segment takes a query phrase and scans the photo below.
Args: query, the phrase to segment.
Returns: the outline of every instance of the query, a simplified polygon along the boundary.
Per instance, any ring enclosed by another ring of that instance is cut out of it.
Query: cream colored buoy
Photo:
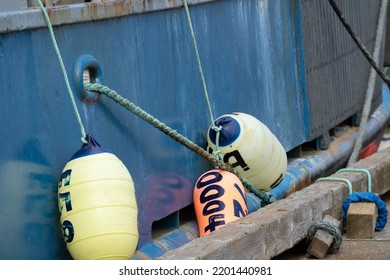
[[[287,154],[280,142],[270,130],[264,124],[254,117],[248,114],[242,113],[233,113],[224,115],[215,120],[215,124],[217,127],[221,126],[219,142],[219,148],[224,162],[229,163],[234,169],[238,173],[250,182],[257,188],[264,191],[268,191],[280,183],[284,177],[287,169]],[[210,153],[216,150],[216,132],[210,127],[207,134],[208,147],[207,148]]]
[[[122,162],[114,155],[105,151],[92,137],[88,135],[86,144],[71,158],[64,168],[58,186],[58,199],[61,223],[65,242],[72,257],[77,260],[118,259],[130,259],[135,252],[138,241],[138,232],[137,217],[138,213],[135,195],[134,183],[130,174]]]
[[[203,173],[198,179],[195,185],[193,196],[193,200],[200,236],[205,236],[225,225],[230,222],[240,219],[248,214],[248,210],[246,202],[246,192],[239,178],[234,174],[228,171],[216,169]]]

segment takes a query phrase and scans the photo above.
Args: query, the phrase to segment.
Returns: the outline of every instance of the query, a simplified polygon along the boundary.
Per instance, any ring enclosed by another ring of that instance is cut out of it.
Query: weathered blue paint
[[[295,23],[296,29],[295,27],[296,36],[295,34],[296,42],[297,53],[296,57],[297,63],[296,63],[299,75],[298,74],[298,79],[299,91],[301,95],[302,108],[302,112],[304,127],[305,139],[310,139],[310,122],[309,107],[309,103],[307,89],[306,70],[305,66],[304,47],[302,32],[303,32],[302,28],[302,16],[301,9],[300,5],[301,1],[295,1]]]
[[[106,6],[80,5],[53,9],[49,12],[55,25],[54,30],[86,130],[103,146],[122,160],[130,172],[135,183],[139,215],[140,251],[153,247],[148,255],[156,256],[158,249],[152,245],[152,224],[191,204],[194,181],[211,165],[102,95],[96,103],[82,103],[77,94],[77,81],[74,77],[77,61],[83,55],[91,55],[96,58],[104,75],[105,84],[202,147],[206,147],[206,133],[210,123],[184,9],[175,9],[182,6],[181,1],[164,1],[164,5],[143,7],[140,1],[130,1],[121,12],[116,11],[120,4],[110,4]],[[59,225],[57,199],[57,182],[67,161],[81,147],[80,134],[57,59],[41,14],[37,9],[0,15],[6,20],[0,22],[0,137],[1,143],[0,156],[0,259],[69,259]],[[215,117],[232,112],[245,112],[256,117],[269,127],[288,151],[309,140],[307,130],[309,106],[305,75],[302,66],[306,61],[302,43],[300,1],[268,0],[232,0],[220,1],[194,0],[190,10],[213,110]],[[256,209],[256,201],[252,201],[249,208]]]
[[[150,241],[147,243],[142,247],[133,255],[132,259],[154,259],[162,255],[167,252],[165,249],[160,246],[156,244],[152,241]]]
[[[179,228],[170,232],[163,236],[155,239],[151,241],[146,244],[141,248],[137,250],[132,259],[154,259],[159,257],[170,250],[175,249],[193,240],[199,236],[198,227],[196,221],[191,221],[186,223]]]

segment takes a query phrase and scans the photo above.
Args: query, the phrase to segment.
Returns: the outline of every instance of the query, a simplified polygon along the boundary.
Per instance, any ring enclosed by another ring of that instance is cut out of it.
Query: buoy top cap
[[[222,129],[220,133],[219,144],[219,146],[227,146],[234,142],[239,136],[241,131],[241,128],[239,122],[234,118],[230,115],[225,115],[215,120],[214,124],[218,127],[222,126]],[[216,131],[210,127],[209,132],[209,138],[216,146]]]
[[[87,134],[86,139],[87,143],[84,143],[80,149],[72,156],[70,160],[72,160],[78,158],[95,154],[103,153],[107,152],[104,148],[103,149],[99,143],[98,143],[94,137],[89,134]]]

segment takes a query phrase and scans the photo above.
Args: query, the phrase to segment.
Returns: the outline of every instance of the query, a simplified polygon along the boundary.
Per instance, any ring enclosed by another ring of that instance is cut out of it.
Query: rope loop
[[[348,172],[362,172],[366,174],[367,176],[367,186],[368,192],[371,192],[372,189],[371,176],[370,172],[366,169],[358,168],[344,168],[339,170],[335,173]],[[344,178],[330,177],[326,177],[324,178],[320,178],[316,180],[316,183],[322,181],[335,181],[342,182],[346,183],[349,189],[349,193],[351,194],[353,193],[353,189],[352,184],[349,180]]]
[[[316,180],[316,184],[317,182],[326,181],[331,181],[342,182],[346,183],[349,189],[349,190],[350,195],[353,191],[352,188],[352,183],[348,180],[344,178],[328,177],[323,177],[325,178],[320,178]]]
[[[351,203],[362,202],[366,202],[375,203],[375,204],[377,208],[377,216],[375,230],[379,231],[383,230],[387,222],[388,212],[386,204],[377,194],[370,192],[356,192],[347,197],[343,204],[343,221],[346,221],[347,219],[348,210]]]
[[[366,169],[358,168],[344,168],[339,170],[335,173],[346,172],[361,172],[366,174],[367,178],[367,190],[368,192],[372,192],[372,181],[370,172]]]
[[[307,235],[307,242],[310,243],[314,237],[314,236],[318,229],[319,229],[323,230],[332,235],[333,235],[333,241],[328,250],[327,253],[333,254],[338,252],[341,246],[342,240],[342,235],[340,230],[335,226],[328,222],[324,221],[316,221],[309,227]]]
[[[211,128],[217,133],[221,131],[222,131],[223,128],[222,125],[218,126],[217,127],[214,123],[214,126],[213,124]]]

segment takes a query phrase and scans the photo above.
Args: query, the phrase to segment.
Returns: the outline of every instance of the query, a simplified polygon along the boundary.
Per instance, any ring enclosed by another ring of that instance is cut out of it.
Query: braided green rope
[[[211,163],[215,166],[233,173],[239,178],[247,189],[261,199],[262,207],[275,201],[275,198],[271,195],[256,189],[253,185],[234,170],[231,166],[216,158],[190,140],[157,119],[114,91],[107,87],[99,84],[94,83],[92,84],[85,85],[85,90],[97,92],[105,95],[120,105],[136,115],[173,139],[199,155]]]
[[[344,168],[339,170],[335,173],[346,172],[361,172],[366,174],[367,178],[367,191],[370,192],[372,191],[372,181],[370,172],[368,170],[359,168]]]
[[[50,20],[46,10],[41,1],[42,0],[36,0],[36,1],[39,5],[42,12],[45,20],[47,24],[53,45],[62,71],[68,92],[76,117],[80,127],[82,137],[81,138],[81,139],[83,143],[87,143],[85,130],[79,113],[76,105],[74,97],[72,92],[67,74],[65,68],[56,40]]]
[[[353,191],[353,190],[351,182],[348,180],[343,178],[329,177],[323,177],[325,178],[320,178],[316,180],[316,184],[317,182],[326,181],[331,181],[342,182],[346,183],[349,189],[350,195]]]
[[[340,230],[335,226],[328,222],[324,221],[316,221],[309,227],[307,235],[307,242],[310,244],[314,236],[318,229],[324,230],[325,231],[333,235],[333,241],[328,250],[327,253],[333,254],[338,252],[341,246],[342,240],[342,235]]]

